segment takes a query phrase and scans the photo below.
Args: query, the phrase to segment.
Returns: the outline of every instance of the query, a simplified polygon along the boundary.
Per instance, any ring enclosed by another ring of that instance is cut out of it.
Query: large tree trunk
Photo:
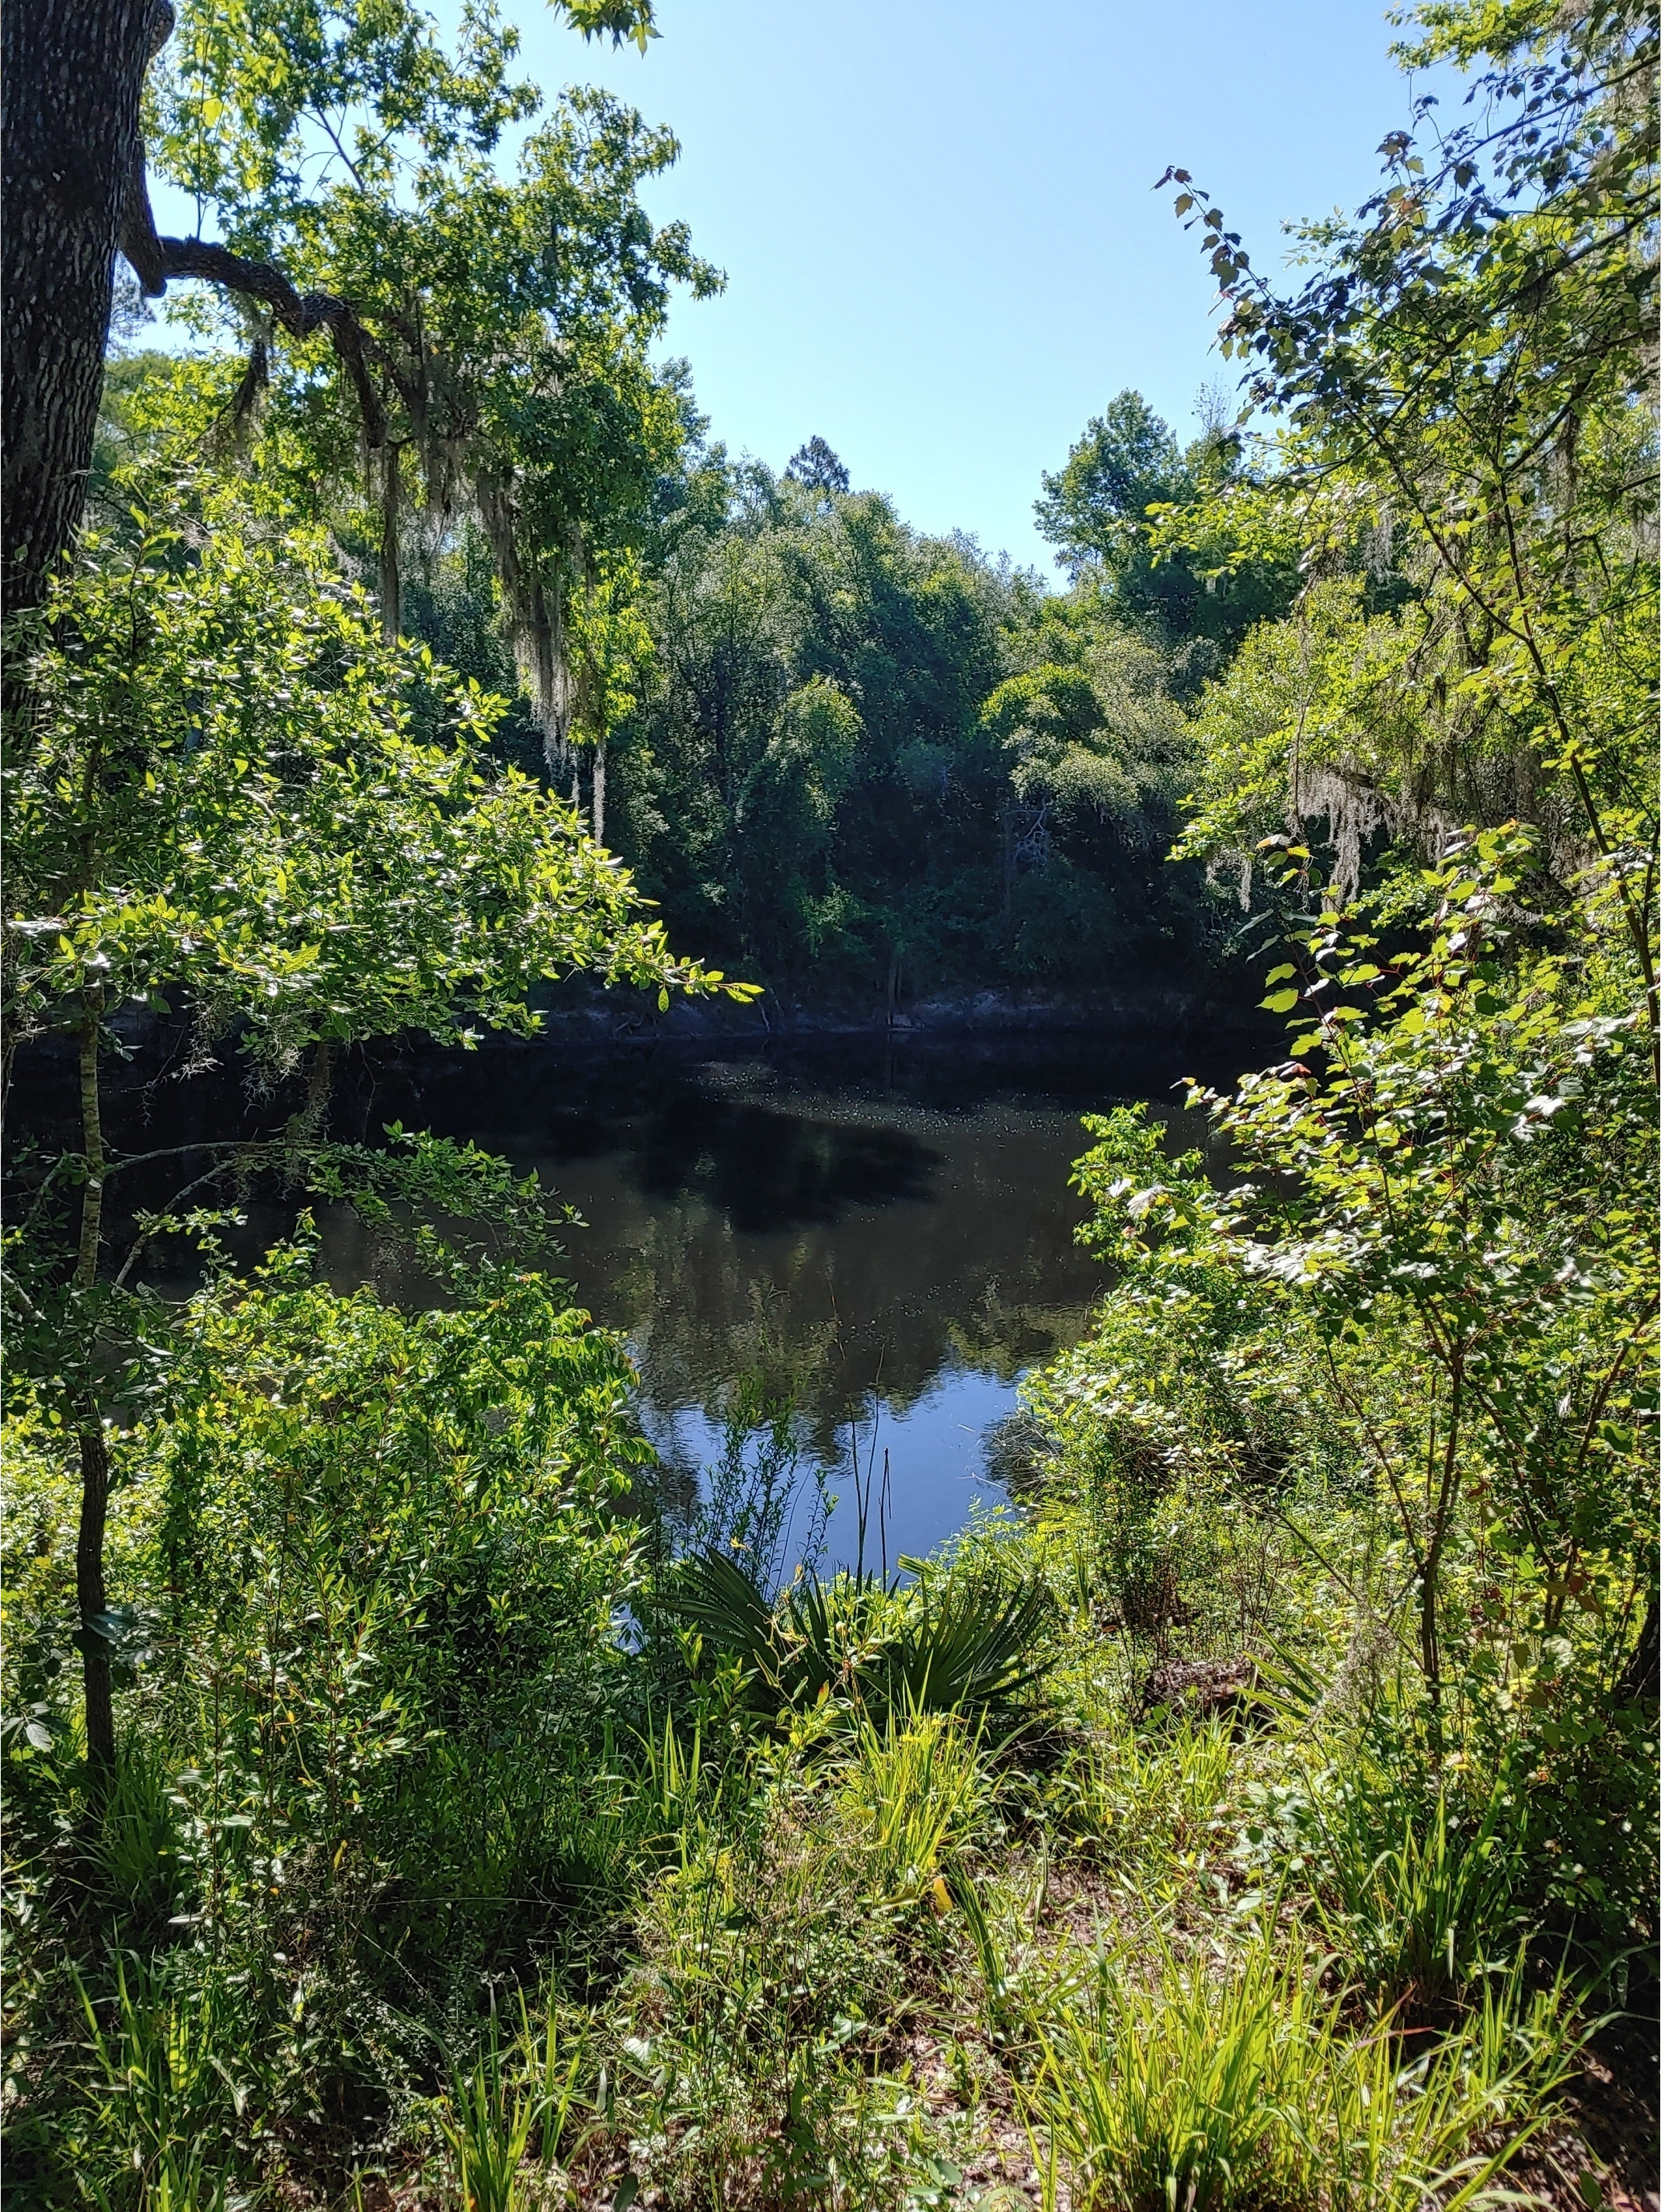
[[[92,452],[112,302],[113,270],[135,173],[140,169],[140,89],[153,44],[172,14],[155,0],[4,0],[0,9],[0,118],[3,130],[3,185],[0,198],[3,239],[3,589],[9,610],[36,604],[80,517]]]

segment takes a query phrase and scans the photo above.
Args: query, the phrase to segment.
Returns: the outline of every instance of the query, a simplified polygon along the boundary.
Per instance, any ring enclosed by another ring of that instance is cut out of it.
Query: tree
[[[1387,934],[1330,896],[1270,976],[1265,1007],[1290,1019],[1288,1058],[1224,1095],[1193,1090],[1248,1179],[1220,1192],[1199,1153],[1171,1164],[1139,1108],[1098,1121],[1078,1181],[1098,1210],[1087,1236],[1121,1270],[1102,1331],[1110,1345],[1129,1320],[1176,1350],[1173,1379],[1154,1360],[1097,1377],[1094,1402],[1142,1425],[1172,1468],[1183,1455],[1164,1382],[1186,1387],[1208,1335],[1223,1389],[1285,1389],[1301,1431],[1336,1425],[1337,1464],[1365,1471],[1392,1539],[1387,1609],[1409,1612],[1432,1760],[1439,1765],[1455,1702],[1468,1730],[1536,1726],[1552,1753],[1584,1757],[1589,1778],[1608,1750],[1647,1640],[1653,1588],[1656,1251],[1650,1205],[1655,1133],[1640,1033],[1628,1011],[1611,1012],[1596,960],[1532,950],[1511,925],[1527,908],[1538,838],[1514,824],[1461,840],[1393,905]],[[1619,906],[1590,886],[1581,915],[1591,948],[1619,948]],[[1250,1471],[1236,1437],[1235,1480]]]
[[[1565,13],[1520,0],[1481,5],[1427,7],[1408,59],[1488,63],[1469,93],[1470,120],[1387,137],[1385,184],[1352,220],[1305,227],[1307,283],[1287,298],[1252,271],[1238,235],[1186,172],[1172,171],[1177,216],[1196,230],[1226,305],[1221,345],[1246,365],[1248,397],[1281,426],[1277,478],[1244,492],[1228,486],[1190,519],[1189,544],[1293,529],[1308,583],[1290,636],[1264,642],[1258,697],[1269,712],[1254,745],[1258,804],[1226,766],[1211,780],[1194,846],[1249,864],[1253,837],[1266,835],[1269,753],[1279,752],[1281,817],[1296,838],[1325,817],[1354,877],[1357,839],[1384,830],[1433,848],[1462,818],[1496,823],[1518,810],[1544,827],[1561,902],[1590,844],[1616,891],[1652,1037],[1661,1045],[1656,987],[1653,743],[1656,462],[1652,398],[1658,182],[1654,84],[1661,39],[1652,13],[1625,0]],[[1366,579],[1379,568],[1394,570],[1406,591],[1395,610],[1372,615]]]
[[[1059,548],[1057,558],[1077,584],[1093,574],[1104,579],[1122,616],[1152,627],[1164,645],[1190,649],[1177,679],[1191,690],[1256,623],[1283,612],[1296,586],[1296,572],[1274,552],[1202,566],[1168,522],[1203,505],[1214,509],[1220,493],[1244,475],[1241,442],[1234,432],[1215,423],[1184,451],[1139,392],[1119,393],[1103,416],[1092,418],[1061,471],[1043,476],[1043,495],[1034,505],[1039,532]]]
[[[268,1081],[308,1070],[307,1103],[262,1145],[213,1146],[192,1188],[277,1164],[299,1173],[317,1131],[333,1054],[356,1040],[414,1029],[450,1043],[473,1041],[473,1024],[526,1034],[538,1026],[538,986],[577,971],[656,990],[745,992],[671,954],[660,924],[646,917],[630,879],[558,801],[491,757],[488,738],[502,705],[405,643],[384,640],[363,593],[342,584],[319,533],[271,538],[223,501],[199,520],[155,526],[125,554],[89,534],[40,612],[14,628],[10,647],[24,674],[8,732],[3,822],[9,866],[4,1009],[9,1051],[48,1028],[77,1039],[82,1141],[47,1166],[8,1237],[14,1367],[41,1377],[79,1443],[82,1492],[77,1570],[89,1756],[102,1769],[113,1758],[110,1614],[102,1560],[110,1464],[100,1408],[109,1389],[108,1351],[127,1338],[125,1279],[150,1236],[190,1226],[186,1212],[150,1222],[113,1277],[105,1265],[106,1185],[131,1165],[106,1146],[100,1073],[122,1009],[184,990],[204,1046],[230,1033]],[[79,1186],[78,1221],[67,1254],[51,1232],[57,1191]]]
[[[207,271],[262,304],[233,414],[251,410],[273,374],[272,455],[295,489],[312,479],[349,504],[365,455],[364,501],[388,635],[401,626],[404,544],[413,519],[428,544],[440,541],[459,509],[476,517],[490,544],[523,684],[545,733],[550,774],[564,769],[575,681],[566,633],[572,599],[639,535],[654,482],[673,461],[684,430],[680,395],[647,363],[675,281],[707,294],[718,275],[692,255],[682,225],[654,228],[638,204],[637,186],[676,158],[675,140],[604,94],[574,90],[523,145],[516,182],[499,176],[493,160],[505,127],[535,115],[540,94],[511,74],[518,39],[487,7],[471,11],[450,48],[417,8],[325,9],[310,39],[265,11],[240,27],[191,0],[159,87],[156,158],[173,180],[216,209],[228,240]],[[332,349],[307,340],[281,299],[261,293],[259,272],[276,267],[308,298],[350,301],[350,324],[333,323]]]
[[[1141,534],[1149,505],[1176,501],[1191,488],[1182,453],[1168,426],[1135,391],[1124,390],[1111,402],[1104,416],[1092,418],[1061,471],[1043,474],[1043,495],[1034,507],[1040,533],[1059,548],[1058,556],[1076,580],[1092,562],[1116,562]]]
[[[1654,545],[1654,223],[1661,201],[1654,93],[1661,39],[1652,11],[1625,0],[1565,11],[1527,0],[1433,0],[1402,60],[1483,64],[1458,124],[1431,122],[1432,99],[1383,143],[1384,184],[1351,220],[1303,227],[1307,282],[1287,297],[1253,270],[1239,236],[1184,169],[1170,172],[1176,216],[1195,231],[1226,302],[1222,351],[1242,361],[1249,402],[1278,420],[1278,474],[1189,521],[1189,539],[1252,544],[1294,528],[1307,585],[1288,623],[1257,637],[1201,713],[1201,730],[1217,738],[1184,848],[1240,867],[1243,896],[1262,852],[1299,854],[1288,895],[1306,910],[1318,842],[1329,848],[1329,899],[1341,903],[1360,884],[1368,838],[1435,854],[1463,820],[1495,830],[1515,811],[1540,830],[1528,902],[1536,922],[1597,985],[1597,1012],[1647,1030],[1650,1083],[1661,1079],[1661,1000],[1657,998],[1657,805],[1654,801],[1654,624],[1661,582]],[[1601,1163],[1574,1161],[1616,1218],[1648,1171],[1601,1182]],[[1384,614],[1368,611],[1366,582],[1376,565],[1392,568],[1408,590]],[[1638,1645],[1652,1675],[1658,1610],[1650,1603]],[[1544,1213],[1567,1201],[1563,1187],[1536,1192]]]
[[[148,292],[159,295],[169,276],[198,276],[259,301],[295,337],[325,331],[355,383],[364,375],[364,337],[350,300],[299,290],[282,267],[194,241],[159,240],[150,215],[139,115],[146,70],[174,27],[171,0],[88,0],[75,8],[45,9],[7,0],[0,25],[5,165],[0,218],[5,234],[4,281],[3,523],[0,525],[0,580],[9,610],[36,605],[78,520],[90,459],[118,247],[125,253]],[[217,10],[222,52],[257,26],[267,46],[295,58],[315,47],[317,28],[309,9],[298,4],[280,20],[270,10]],[[563,13],[586,34],[645,40],[653,34],[650,0],[561,0]],[[396,46],[425,65],[430,96],[434,70],[413,10],[401,9]]]
[[[1123,849],[1132,854],[1162,853],[1169,844],[1194,760],[1187,719],[1171,694],[1165,656],[1131,631],[1104,628],[1088,641],[1077,663],[1043,663],[999,685],[983,709],[983,723],[1010,757],[1010,786],[1019,800],[1041,800],[1069,818],[1088,813],[1111,827]]]
[[[0,106],[5,160],[0,197],[4,296],[0,325],[7,364],[3,402],[3,587],[8,608],[34,605],[78,518],[91,452],[110,316],[113,264],[139,153],[139,99],[149,56],[171,27],[172,11],[151,0],[105,0],[68,9],[7,0],[0,17]]]
[[[779,987],[885,995],[1002,981],[1096,977],[1108,957],[1166,963],[1204,928],[1197,871],[1161,868],[1193,771],[1188,720],[1172,690],[1171,653],[1128,622],[1096,576],[1062,598],[958,539],[932,539],[906,528],[876,495],[824,495],[794,478],[691,453],[645,559],[654,665],[612,740],[624,768],[611,832],[663,906],[672,930]]]
[[[846,494],[851,487],[848,470],[822,436],[816,434],[795,452],[786,468],[785,475],[807,489],[823,495]]]

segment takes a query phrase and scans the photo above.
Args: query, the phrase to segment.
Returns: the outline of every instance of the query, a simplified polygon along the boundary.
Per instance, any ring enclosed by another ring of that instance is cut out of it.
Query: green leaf
[[[1290,1012],[1298,1005],[1301,994],[1296,988],[1278,991],[1259,1002],[1263,1008],[1273,1012],[1281,1013]]]

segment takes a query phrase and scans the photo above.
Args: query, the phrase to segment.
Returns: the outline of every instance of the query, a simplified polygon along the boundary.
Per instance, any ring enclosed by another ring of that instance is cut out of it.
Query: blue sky
[[[1052,564],[1031,520],[1042,469],[1058,466],[1089,416],[1124,386],[1138,386],[1183,435],[1192,434],[1196,395],[1226,368],[1212,349],[1212,287],[1193,243],[1150,186],[1169,163],[1188,167],[1220,203],[1260,268],[1276,260],[1282,221],[1353,205],[1373,187],[1384,131],[1408,120],[1410,89],[1388,56],[1392,32],[1377,0],[1053,0],[1044,8],[967,0],[659,0],[662,35],[646,53],[587,46],[531,0],[505,0],[523,29],[526,70],[552,92],[572,80],[605,84],[678,135],[682,160],[648,195],[654,218],[684,217],[698,249],[728,274],[723,296],[676,307],[666,351],[687,356],[715,435],[779,467],[810,434],[825,436],[858,485],[889,491],[905,517],[928,530],[964,529],[1023,563]],[[163,228],[191,223],[187,205],[157,205]]]

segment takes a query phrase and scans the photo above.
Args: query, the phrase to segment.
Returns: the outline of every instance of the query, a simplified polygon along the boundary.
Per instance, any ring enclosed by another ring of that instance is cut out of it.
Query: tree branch
[[[365,333],[352,305],[334,295],[319,292],[301,293],[276,264],[246,258],[221,246],[201,240],[155,236],[155,266],[161,278],[197,279],[261,301],[286,331],[303,338],[326,328],[356,392],[368,447],[377,450],[385,440],[385,416],[368,370]]]

